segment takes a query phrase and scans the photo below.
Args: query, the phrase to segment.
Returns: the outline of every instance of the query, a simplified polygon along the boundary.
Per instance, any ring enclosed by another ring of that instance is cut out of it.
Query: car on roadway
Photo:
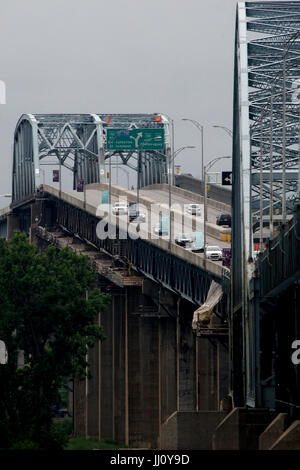
[[[217,216],[216,221],[216,225],[222,226],[226,225],[230,227],[231,227],[231,215],[229,214],[221,214]]]
[[[127,214],[128,212],[128,205],[126,201],[118,201],[114,203],[112,209],[112,213],[115,215],[120,215]]]
[[[192,234],[180,233],[175,236],[175,243],[180,246],[186,247],[188,245],[186,244],[190,244],[193,242],[194,238]]]
[[[213,261],[217,261],[222,260],[222,251],[219,246],[207,246],[205,252],[206,250],[206,258],[211,260]]]
[[[194,215],[201,216],[201,208],[200,204],[192,203],[193,204],[188,204],[186,210],[189,214]]]
[[[225,266],[229,268],[231,265],[232,252],[231,248],[225,247],[227,248],[222,248],[222,266]]]
[[[146,221],[146,215],[144,212],[140,211],[136,203],[129,203],[129,209],[128,207],[129,213],[129,222],[142,222],[142,223]]]

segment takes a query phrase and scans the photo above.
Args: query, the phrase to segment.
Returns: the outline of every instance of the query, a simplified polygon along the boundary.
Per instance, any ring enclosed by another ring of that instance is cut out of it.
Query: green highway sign
[[[136,150],[153,150],[164,151],[164,128],[159,128],[125,129],[111,129],[107,128],[107,150],[133,151]]]

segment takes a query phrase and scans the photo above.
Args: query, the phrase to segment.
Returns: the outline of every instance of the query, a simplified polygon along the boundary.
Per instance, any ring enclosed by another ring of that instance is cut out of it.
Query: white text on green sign
[[[164,128],[145,128],[143,129],[107,129],[107,150],[121,150],[125,151],[142,150],[155,150],[164,151]]]

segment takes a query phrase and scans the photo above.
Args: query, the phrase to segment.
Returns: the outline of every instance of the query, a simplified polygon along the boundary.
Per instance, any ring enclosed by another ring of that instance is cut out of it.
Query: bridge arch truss
[[[163,175],[167,174],[167,161],[171,154],[169,124],[168,119],[163,116],[158,122],[156,114],[39,114],[35,115],[25,114],[18,121],[14,135],[13,157],[12,194],[12,204],[18,204],[32,195],[41,183],[42,165],[60,165],[73,172],[73,189],[77,187],[78,180],[82,179],[86,184],[107,181],[106,164],[113,156],[117,156],[121,164],[129,167],[139,173],[138,181],[140,186],[158,183],[162,182]],[[139,128],[164,128],[165,143],[163,152],[151,151],[114,152],[106,150],[106,129],[111,128],[131,128],[131,126]]]

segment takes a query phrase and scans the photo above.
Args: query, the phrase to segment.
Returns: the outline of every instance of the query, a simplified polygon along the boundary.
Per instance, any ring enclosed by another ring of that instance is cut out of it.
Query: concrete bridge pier
[[[227,394],[227,359],[226,350],[218,342],[211,342],[206,338],[197,338],[191,327],[194,306],[190,302],[183,300],[148,280],[144,280],[144,285],[120,288],[112,284],[106,289],[111,295],[111,304],[107,311],[99,316],[98,321],[103,327],[107,339],[89,351],[89,360],[92,377],[75,384],[75,434],[104,439],[111,439],[124,443],[130,447],[159,448],[165,441],[166,428],[164,424],[175,413],[185,416],[185,425],[193,430],[198,419],[197,412],[217,412],[216,421],[219,417],[219,405],[222,397]],[[216,419],[205,413],[199,422],[205,428],[207,418],[211,427]]]
[[[178,300],[177,320],[176,324],[177,328],[177,349],[178,361],[177,368],[178,372],[177,387],[177,411],[195,411],[197,407],[197,394],[198,370],[196,370],[196,339],[191,327],[192,323],[193,313],[194,308],[192,304],[182,299]]]
[[[92,378],[75,383],[75,434],[106,439],[113,439],[133,447],[157,447],[157,443],[161,422],[176,409],[176,321],[166,314],[161,315],[149,297],[144,296],[140,287],[117,288],[114,286],[111,291],[111,303],[109,309],[99,317],[99,322],[103,327],[107,339],[89,351],[89,361]]]
[[[8,240],[12,238],[14,233],[16,230],[20,230],[20,222],[19,215],[15,212],[11,212],[7,217],[7,238]]]

